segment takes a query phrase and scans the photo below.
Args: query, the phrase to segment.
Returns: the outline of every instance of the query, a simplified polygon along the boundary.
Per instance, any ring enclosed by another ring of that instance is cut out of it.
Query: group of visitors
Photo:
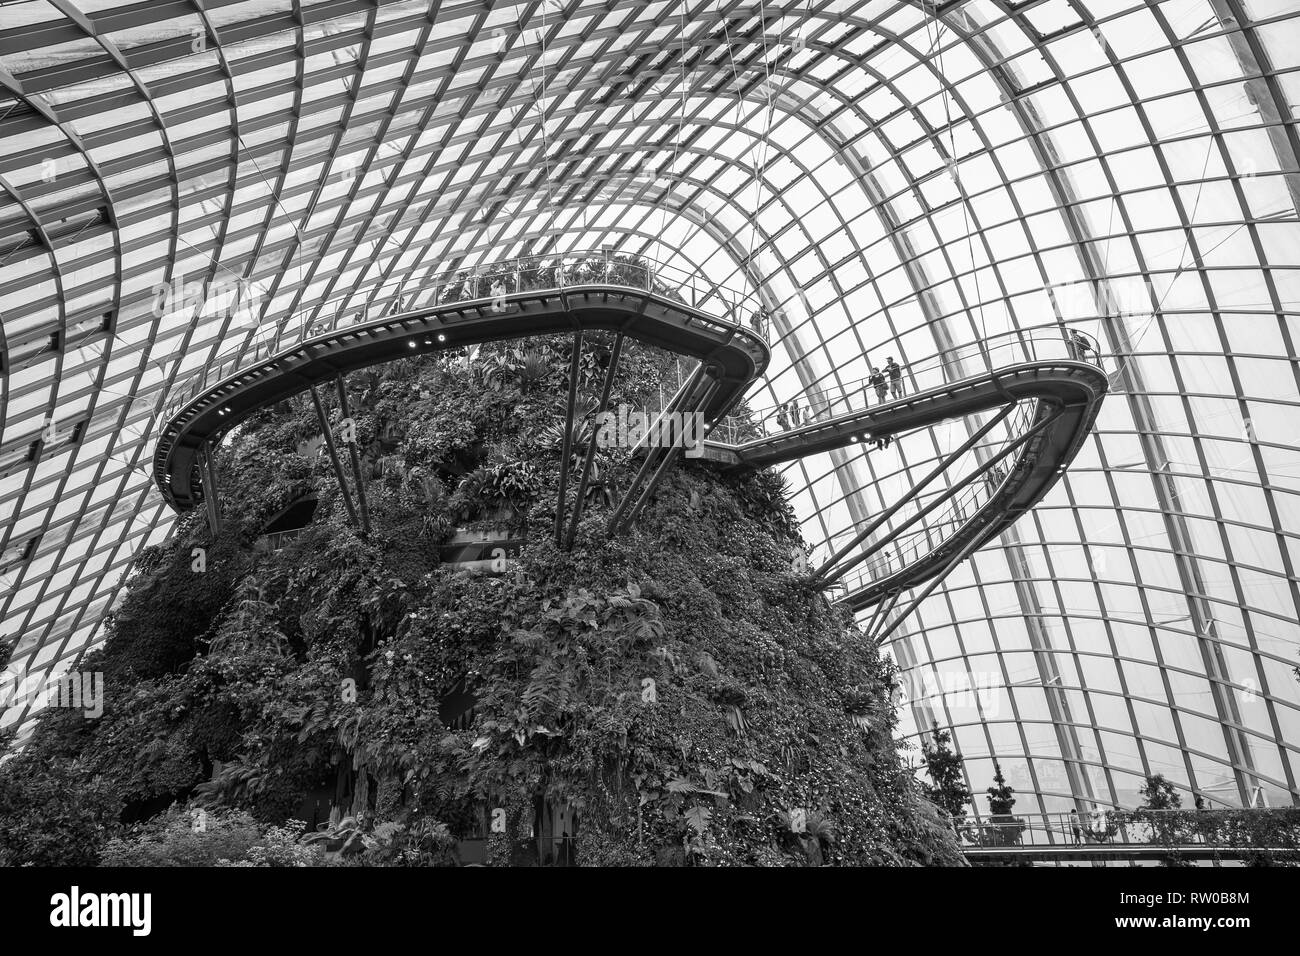
[[[870,404],[870,393],[874,388],[878,403],[900,398],[904,395],[902,368],[891,355],[882,370],[873,366],[863,391],[866,404]],[[832,417],[832,401],[823,402],[819,409],[814,407],[813,401],[809,398],[807,409],[801,409],[797,398],[778,406],[774,416],[779,429],[786,432]],[[751,315],[751,326],[760,334],[765,334],[768,315],[766,309],[760,309]],[[892,435],[879,435],[872,440],[876,449],[888,448],[892,441]]]
[[[812,416],[809,415],[807,421],[801,421],[801,411],[797,399],[778,406],[775,417],[778,425],[783,432],[812,422]]]
[[[832,416],[833,409],[830,401],[820,403],[820,407],[815,406],[812,400],[808,399],[807,408],[801,409],[797,399],[778,406],[775,415],[776,422],[782,431],[795,429],[821,421],[829,420]]]
[[[1074,845],[1079,845],[1083,842],[1085,837],[1093,842],[1105,842],[1111,834],[1106,811],[1100,807],[1094,806],[1089,815],[1088,824],[1085,828],[1083,820],[1076,809],[1072,808],[1069,813],[1069,822],[1072,833]]]
[[[864,397],[869,397],[869,389],[875,389],[878,401],[883,403],[887,400],[901,398],[903,394],[902,368],[891,355],[887,361],[883,372],[878,368],[873,366],[864,389]]]

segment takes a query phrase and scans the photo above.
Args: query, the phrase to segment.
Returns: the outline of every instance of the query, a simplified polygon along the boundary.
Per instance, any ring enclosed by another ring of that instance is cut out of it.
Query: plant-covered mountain
[[[724,474],[705,462],[684,462],[669,476],[633,533],[611,541],[604,535],[609,496],[631,473],[617,449],[603,450],[573,551],[556,549],[553,528],[570,342],[548,338],[400,362],[349,377],[349,402],[364,470],[371,534],[364,536],[350,523],[308,394],[255,416],[228,439],[218,456],[224,526],[213,541],[200,512],[181,519],[173,539],[142,554],[104,646],[78,666],[106,675],[106,704],[100,720],[61,710],[46,715],[26,750],[0,767],[0,862],[250,862],[317,858],[291,849],[296,818],[312,829],[301,844],[324,859],[394,862],[645,864],[960,864],[952,828],[901,767],[892,733],[891,668],[797,567],[801,545],[778,476]],[[624,352],[613,402],[655,406],[676,381],[676,358],[632,345]],[[443,562],[468,531],[523,545],[472,570]],[[594,406],[612,341],[589,335],[581,357],[584,407]],[[336,403],[322,390],[337,434],[344,430]],[[588,424],[579,432],[575,460],[592,434]],[[274,831],[255,853],[259,826]]]

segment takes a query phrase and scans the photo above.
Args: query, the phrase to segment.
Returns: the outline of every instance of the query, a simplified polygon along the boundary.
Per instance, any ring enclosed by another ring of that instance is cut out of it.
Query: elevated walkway
[[[154,478],[165,499],[175,510],[190,510],[200,504],[198,457],[202,448],[253,413],[344,373],[405,357],[495,341],[554,333],[597,330],[620,332],[643,343],[700,360],[715,387],[704,401],[705,390],[696,384],[683,407],[715,420],[730,410],[746,388],[765,371],[770,357],[766,343],[751,329],[721,320],[658,293],[618,286],[582,285],[445,303],[317,335],[264,360],[236,368],[233,362],[217,368],[170,406],[154,457]]]
[[[977,485],[944,517],[899,543],[848,581],[844,601],[856,610],[872,607],[892,595],[927,581],[956,553],[971,552],[1004,531],[1049,491],[1091,431],[1109,383],[1101,368],[1083,361],[1064,359],[1021,363],[941,385],[876,406],[857,409],[771,436],[733,446],[708,442],[708,456],[735,467],[762,467],[939,424],[949,420],[1029,402],[1012,431],[1026,433],[1041,429],[1025,442],[997,485]]]
[[[923,585],[933,587],[952,567],[1008,527],[1047,493],[1086,439],[1108,387],[1105,372],[1053,329],[1039,336],[1018,332],[998,344],[978,343],[905,368],[895,398],[868,405],[866,386],[830,396],[818,388],[807,418],[791,427],[782,407],[780,432],[752,438],[753,422],[723,420],[749,387],[766,372],[770,355],[754,298],[717,289],[688,289],[693,305],[662,281],[661,267],[644,261],[616,263],[607,256],[580,258],[580,269],[520,260],[483,277],[458,275],[430,292],[431,304],[371,321],[313,326],[309,337],[262,360],[240,357],[210,369],[168,404],[154,459],[154,478],[167,502],[179,512],[207,503],[215,526],[215,478],[205,451],[247,416],[310,388],[351,515],[367,527],[364,487],[355,445],[350,446],[359,508],[354,508],[315,386],[334,379],[347,415],[341,374],[404,357],[542,334],[604,330],[698,360],[698,367],[667,405],[672,411],[702,414],[712,429],[705,456],[731,468],[766,467],[995,410],[998,416],[945,462],[950,465],[996,424],[1007,421],[1007,437],[1001,446],[979,448],[990,461],[898,527],[883,524],[941,471],[941,466],[869,526],[817,574],[828,586],[841,581],[843,601],[856,610],[874,607],[887,619],[901,592]],[[607,526],[610,534],[629,528],[681,451],[652,449]],[[567,441],[561,463],[555,538],[562,543],[569,457]],[[594,448],[582,470],[567,544],[573,543]],[[607,402],[621,347],[617,344],[606,377],[601,407]],[[570,372],[569,416],[574,416],[577,351]],[[864,541],[869,547],[859,556],[845,556]],[[939,503],[949,503],[948,511],[929,518]],[[985,370],[966,373],[974,357]],[[999,349],[1010,361],[995,365]],[[925,517],[919,530],[902,533]]]
[[[1173,859],[1190,862],[1247,860],[1289,864],[1300,862],[1300,811],[1292,807],[1275,808],[1222,808],[1210,810],[1107,810],[1075,815],[1064,813],[1006,815],[959,826],[963,854],[973,865],[1063,864],[1163,864]]]

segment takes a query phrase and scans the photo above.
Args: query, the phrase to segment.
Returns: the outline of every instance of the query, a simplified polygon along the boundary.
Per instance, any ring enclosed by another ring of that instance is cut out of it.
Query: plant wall
[[[78,667],[106,674],[106,709],[97,721],[70,711],[50,711],[24,752],[0,766],[0,802],[26,826],[0,835],[0,862],[192,862],[332,859],[385,863],[448,863],[480,837],[487,862],[525,864],[552,860],[541,822],[560,807],[573,828],[564,861],[586,864],[763,865],[960,863],[952,829],[901,768],[893,733],[892,668],[796,566],[801,543],[780,480],[774,473],[724,474],[705,462],[685,462],[664,482],[637,528],[617,540],[606,539],[607,504],[593,497],[570,553],[552,542],[569,341],[555,336],[403,361],[348,377],[372,529],[365,537],[349,522],[309,398],[299,397],[252,417],[227,439],[218,456],[224,527],[214,540],[199,515],[183,518],[170,542],[143,553],[103,646]],[[442,566],[438,549],[458,528],[503,528],[527,544],[500,574]],[[676,379],[676,358],[634,346],[625,350],[613,403],[655,404]],[[318,497],[313,522],[279,551],[253,548],[265,524],[308,492]],[[612,341],[594,334],[583,345],[583,408],[594,405]],[[179,808],[216,814],[221,845],[185,836]],[[601,450],[596,465],[609,489],[627,484],[629,469],[616,450]],[[454,688],[473,706],[449,712]],[[39,840],[42,814],[58,840]],[[339,410],[322,389],[336,431]]]

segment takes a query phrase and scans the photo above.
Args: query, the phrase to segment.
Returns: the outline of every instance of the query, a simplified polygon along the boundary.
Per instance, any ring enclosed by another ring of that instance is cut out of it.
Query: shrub
[[[134,826],[126,833],[109,841],[104,848],[101,863],[106,866],[180,867],[213,866],[224,860],[242,860],[263,838],[263,833],[255,820],[246,812],[205,810],[186,811],[174,806],[170,810],[146,823]]]

